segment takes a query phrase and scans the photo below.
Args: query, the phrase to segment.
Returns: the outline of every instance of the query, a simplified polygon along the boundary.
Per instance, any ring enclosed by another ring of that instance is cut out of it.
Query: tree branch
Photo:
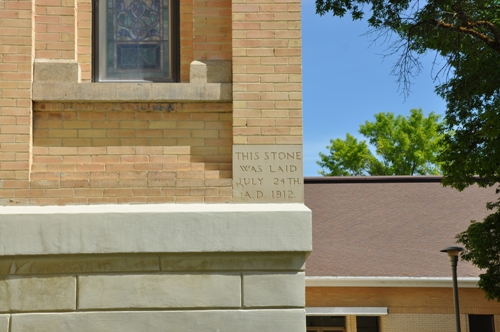
[[[437,27],[469,35],[479,39],[483,41],[487,45],[498,53],[500,53],[500,44],[499,40],[495,40],[480,32],[469,28],[458,26],[453,25],[440,20],[433,19],[435,20],[429,20],[429,23],[434,25]]]
[[[498,44],[500,41],[500,32],[497,27],[497,26],[492,23],[488,21],[477,21],[470,24],[473,26],[485,26],[492,32],[495,37],[495,40]]]

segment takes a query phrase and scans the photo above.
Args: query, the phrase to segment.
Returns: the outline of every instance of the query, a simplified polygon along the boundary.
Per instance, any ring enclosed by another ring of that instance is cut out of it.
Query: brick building
[[[313,212],[313,251],[307,260],[306,279],[306,311],[308,316],[307,331],[382,332],[452,332],[456,331],[450,264],[446,254],[439,252],[444,248],[456,245],[455,235],[467,228],[471,219],[481,221],[490,212],[485,208],[486,202],[496,201],[495,188],[484,189],[473,186],[461,192],[441,185],[441,176],[392,177],[314,177],[305,179],[305,192],[306,204]],[[487,301],[482,291],[477,288],[477,282],[480,271],[468,262],[458,261],[458,281],[462,332],[500,332],[500,304],[496,301]]]
[[[0,241],[0,332],[37,331],[179,331],[191,330],[212,331],[303,331],[305,325],[304,302],[304,261],[311,248],[310,211],[303,205],[300,0],[8,0],[0,2]]]

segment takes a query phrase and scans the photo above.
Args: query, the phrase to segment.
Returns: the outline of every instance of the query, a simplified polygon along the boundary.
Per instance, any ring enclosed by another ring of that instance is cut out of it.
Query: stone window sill
[[[33,101],[59,101],[64,102],[68,101],[123,102],[142,102],[146,101],[155,102],[228,102],[232,101],[232,88],[230,83],[78,83],[56,82],[33,82]]]
[[[190,83],[151,83],[147,82],[135,83],[80,83],[80,76],[81,72],[78,62],[71,60],[36,59],[34,64],[33,101],[51,101],[72,102],[76,101],[91,102],[211,102],[232,102],[231,67],[231,61],[193,61],[190,66]]]

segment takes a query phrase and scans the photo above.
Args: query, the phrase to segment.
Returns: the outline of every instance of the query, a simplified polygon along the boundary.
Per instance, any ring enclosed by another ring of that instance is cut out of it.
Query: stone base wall
[[[311,212],[301,204],[174,204],[153,205],[123,205],[44,207],[5,207],[0,210],[0,332],[37,331],[43,332],[126,331],[305,331],[305,261],[311,245]]]
[[[0,260],[0,331],[140,331],[185,331],[197,328],[203,331],[255,331],[301,331],[305,325],[303,308],[304,302],[304,254],[269,253],[222,254],[206,254],[149,254],[115,255],[60,255],[45,257],[5,257]]]

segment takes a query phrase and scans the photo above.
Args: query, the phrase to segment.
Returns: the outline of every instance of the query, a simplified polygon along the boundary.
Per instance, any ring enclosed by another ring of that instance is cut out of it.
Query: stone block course
[[[0,279],[0,312],[46,311],[76,310],[76,277],[31,277],[25,278],[9,277]]]
[[[297,273],[243,273],[243,307],[266,307],[271,306],[294,307],[303,307],[305,304],[305,272],[299,272]]]
[[[239,307],[241,303],[240,296],[241,292],[240,288],[241,282],[239,274],[159,274],[154,275],[123,275],[101,276],[78,276],[78,309],[159,308],[184,308]]]
[[[211,253],[203,253],[199,254],[161,254],[161,263],[162,271],[195,271],[199,270],[210,271],[240,271],[244,270],[248,271],[277,270],[304,270],[305,266],[305,254],[298,253],[294,255],[290,254],[276,253],[255,254],[253,253],[221,253],[217,254]]]
[[[170,205],[166,204],[146,205],[120,205],[49,207],[5,207],[0,210],[0,255],[100,254],[125,253],[240,252],[285,252],[290,251],[307,252],[311,250],[311,211],[302,204],[184,204]]]
[[[159,256],[154,254],[138,254],[136,255],[87,255],[55,256],[45,256],[28,258],[24,257],[18,257],[0,258],[0,275],[21,275],[25,276],[30,275],[65,274],[106,273],[129,272],[158,272],[160,269]]]
[[[9,332],[9,325],[10,315],[1,315],[0,313],[0,332]]]
[[[188,311],[140,311],[106,312],[53,313],[37,314],[16,314],[12,316],[12,323],[11,332],[23,332],[27,331],[42,332],[85,332],[89,331],[98,332],[120,331],[127,332],[145,331],[150,332],[169,332],[188,331],[211,332],[215,331],[224,332],[252,332],[256,331],[269,332],[303,332],[305,327],[305,313],[303,309],[293,309],[287,311],[275,310],[210,310]]]

